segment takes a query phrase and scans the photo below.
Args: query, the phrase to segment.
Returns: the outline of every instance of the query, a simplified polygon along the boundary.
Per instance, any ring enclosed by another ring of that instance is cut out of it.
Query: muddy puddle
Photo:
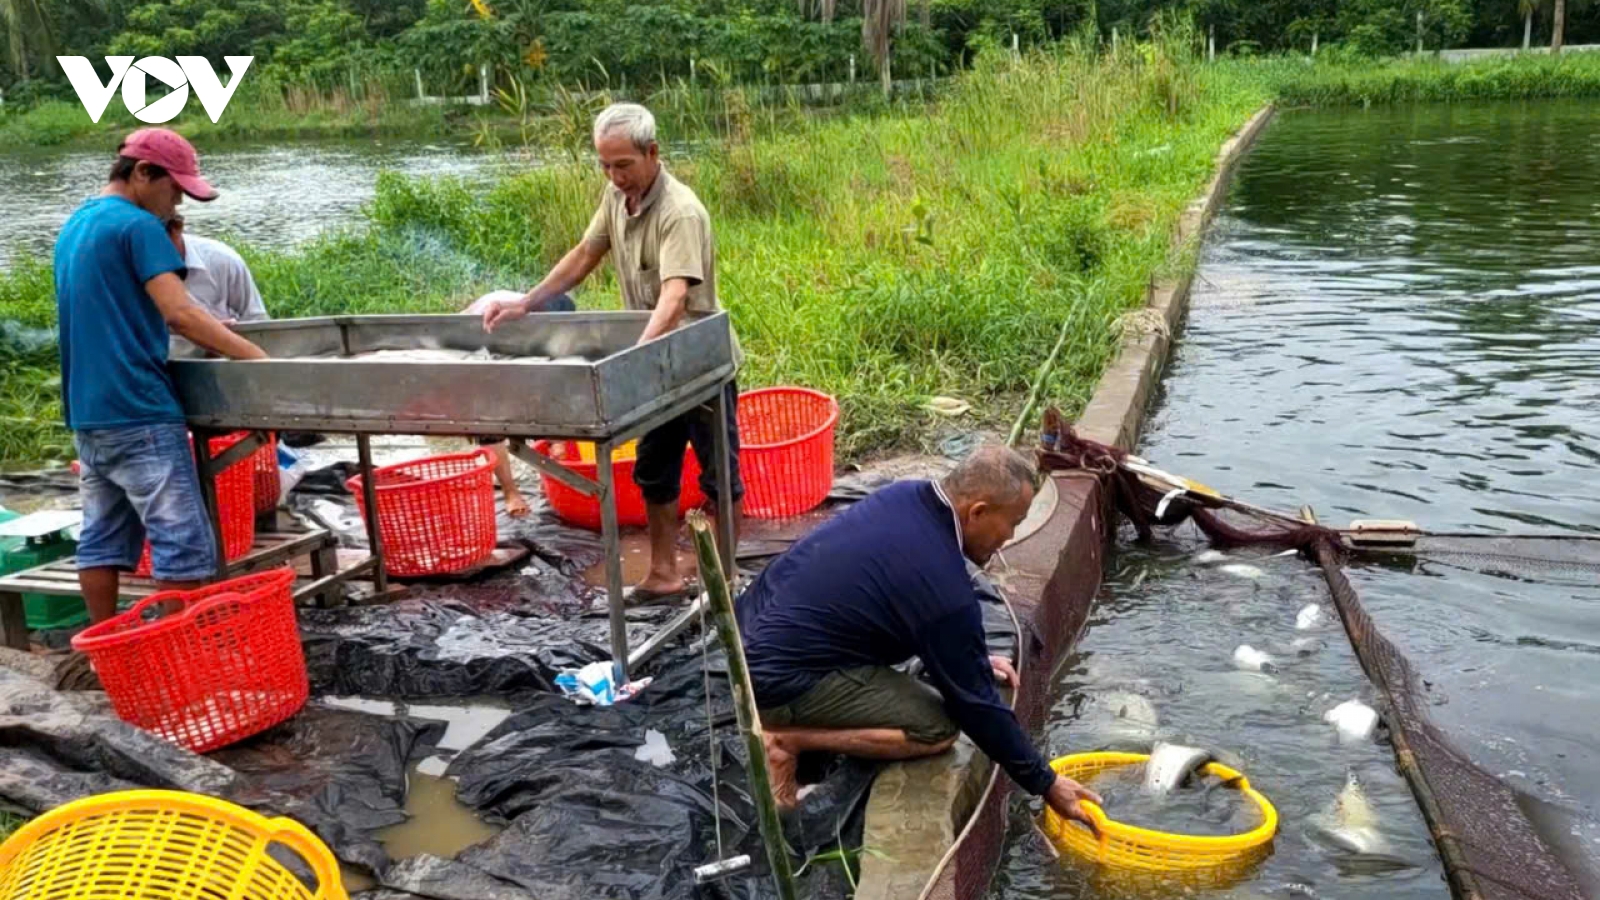
[[[497,698],[472,698],[456,703],[412,703],[374,698],[329,696],[319,700],[324,705],[388,717],[402,716],[446,722],[446,730],[435,746],[435,752],[408,768],[405,805],[408,821],[379,831],[376,838],[394,860],[425,854],[451,859],[464,849],[496,835],[501,829],[481,820],[474,811],[456,800],[456,780],[444,775],[453,756],[474,744],[512,714],[509,704]]]

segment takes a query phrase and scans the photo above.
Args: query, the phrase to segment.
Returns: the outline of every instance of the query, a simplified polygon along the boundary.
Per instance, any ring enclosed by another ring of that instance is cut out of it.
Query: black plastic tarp
[[[737,732],[723,657],[712,653],[704,667],[691,646],[661,659],[655,683],[635,698],[610,707],[582,707],[556,696],[535,697],[451,764],[449,774],[459,778],[458,799],[508,826],[500,835],[461,854],[461,862],[519,886],[543,900],[597,897],[655,900],[704,896],[692,883],[693,868],[716,860],[719,811],[724,855],[750,854],[758,864],[720,887],[732,896],[761,897],[772,891],[745,771],[744,745]],[[826,787],[808,797],[801,814],[786,819],[786,836],[799,862],[844,839],[847,848],[860,844],[860,808],[877,768],[865,762],[841,761],[826,770]],[[654,730],[671,750],[671,762],[640,758]],[[806,893],[824,897],[821,881]],[[708,715],[705,686],[709,679],[712,699]],[[717,738],[715,755],[711,745],[713,724]]]
[[[404,821],[407,771],[436,748],[442,724],[310,705],[287,724],[206,757],[196,756],[114,719],[102,695],[61,693],[0,669],[0,803],[36,812],[87,794],[133,787],[167,787],[220,796],[272,815],[288,815],[311,827],[344,861],[374,874],[381,887],[358,896],[365,900],[590,900],[695,900],[715,896],[762,899],[774,894],[749,792],[744,743],[738,738],[721,647],[692,628],[634,674],[655,679],[641,694],[611,707],[581,706],[553,690],[556,674],[611,657],[604,596],[580,576],[601,557],[597,536],[559,525],[544,508],[515,524],[502,516],[502,538],[524,544],[533,554],[511,569],[462,583],[413,586],[406,598],[386,605],[300,612],[312,693],[406,699],[500,696],[513,714],[449,762],[459,801],[504,830],[450,859],[424,856],[392,861],[375,838],[382,828]],[[810,898],[845,897],[850,889],[837,862],[806,861],[837,847],[860,848],[863,804],[878,766],[864,761],[803,757],[801,780],[812,784],[800,813],[785,817],[785,836]],[[304,513],[313,508],[348,527],[351,503],[338,469],[301,483],[292,505]],[[757,567],[830,514],[825,508],[800,521],[751,527],[740,562]],[[1013,621],[988,581],[975,571],[992,652],[1015,657]],[[749,869],[714,886],[694,885],[694,867],[741,853],[755,860]],[[630,644],[638,646],[676,613],[672,607],[642,607],[628,612]],[[839,482],[835,503],[849,503],[884,480],[865,473]],[[340,539],[355,545],[362,536],[343,527]],[[665,743],[670,760],[644,751]]]
[[[35,814],[84,796],[138,788],[173,789],[221,797],[270,815],[288,815],[313,829],[343,860],[380,871],[390,862],[374,838],[379,828],[402,821],[408,761],[426,753],[444,729],[438,724],[309,706],[282,726],[208,756],[199,756],[116,719],[101,693],[55,691],[41,683],[0,668],[0,802]]]

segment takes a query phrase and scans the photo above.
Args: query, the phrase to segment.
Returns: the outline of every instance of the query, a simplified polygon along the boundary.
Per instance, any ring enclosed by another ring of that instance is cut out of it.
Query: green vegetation
[[[1450,66],[1428,61],[1375,63],[1281,58],[1204,63],[1195,56],[1193,33],[1171,23],[1153,41],[1125,42],[1112,54],[1089,32],[1017,59],[1002,51],[985,52],[927,103],[875,101],[823,117],[748,89],[667,87],[650,95],[671,140],[705,140],[692,158],[672,165],[714,212],[721,260],[721,289],[750,357],[743,384],[803,383],[836,394],[845,408],[839,447],[845,459],[918,446],[951,423],[923,406],[931,396],[956,396],[973,405],[962,425],[1002,427],[1017,413],[1040,362],[1069,318],[1068,339],[1043,393],[1070,413],[1086,399],[1114,349],[1121,316],[1140,305],[1152,276],[1191,262],[1174,254],[1168,240],[1177,215],[1206,179],[1219,144],[1267,99],[1311,105],[1600,94],[1600,56],[1524,57]],[[531,285],[580,235],[604,183],[586,159],[589,122],[611,95],[554,91],[546,105],[508,89],[509,127],[479,131],[485,143],[522,142],[564,150],[572,161],[504,180],[486,189],[451,180],[381,175],[364,227],[332,232],[289,253],[252,248],[246,235],[230,236],[246,255],[275,315],[455,310],[486,289]],[[0,335],[0,457],[13,464],[70,457],[70,439],[61,426],[55,353],[40,331],[54,320],[53,290],[46,261],[24,258],[0,275],[0,305],[16,325]],[[578,297],[585,307],[616,306],[616,286],[608,269]]]
[[[2,842],[27,822],[27,818],[18,814],[0,809],[0,842]]]
[[[418,74],[432,97],[477,94],[480,67],[487,67],[491,89],[524,91],[536,108],[552,106],[564,88],[605,90],[638,99],[681,87],[777,86],[849,81],[853,70],[863,87],[881,78],[944,77],[966,68],[980,53],[1017,43],[1027,51],[1086,33],[1100,42],[1152,40],[1163,18],[1188,17],[1198,26],[1188,39],[1197,51],[1211,38],[1219,55],[1232,58],[1317,50],[1319,59],[1373,59],[1423,49],[1600,42],[1600,2],[1585,0],[914,0],[332,0],[0,0],[0,147],[99,140],[132,124],[115,101],[103,125],[89,124],[53,58],[57,55],[205,56],[222,72],[224,55],[249,53],[255,60],[221,127],[192,107],[175,125],[204,139],[381,133],[428,134],[462,130],[461,118],[491,130],[505,124],[500,109],[412,107]]]
[[[1064,318],[1078,321],[1047,393],[1068,408],[1086,399],[1115,345],[1115,320],[1143,302],[1150,278],[1172,262],[1169,237],[1178,214],[1207,179],[1217,147],[1265,98],[1264,90],[1183,58],[1184,41],[1141,45],[1113,59],[1066,47],[1015,64],[1003,54],[985,58],[933,108],[910,107],[843,119],[800,119],[776,128],[731,90],[721,111],[723,141],[675,170],[716,213],[722,293],[750,357],[745,384],[799,383],[835,393],[845,409],[839,447],[844,458],[913,445],[944,420],[920,407],[932,395],[955,395],[973,403],[977,423],[1001,426],[1017,407]],[[477,192],[456,181],[381,178],[367,230],[329,235],[292,254],[246,250],[264,294],[280,317],[346,311],[455,309],[483,289],[530,283],[579,237],[603,185],[591,165],[543,168]],[[16,300],[48,321],[50,289],[43,265],[27,262],[0,279],[0,301]],[[609,274],[578,298],[587,307],[615,304]],[[39,439],[20,436],[4,455],[47,456]],[[42,404],[27,414],[47,429],[56,429],[54,410]]]
[[[1286,60],[1226,63],[1238,76],[1266,80],[1283,105],[1328,106],[1548,98],[1600,98],[1600,53],[1575,53],[1554,57],[1546,55],[1509,56],[1453,65],[1427,59],[1310,66],[1295,60]]]

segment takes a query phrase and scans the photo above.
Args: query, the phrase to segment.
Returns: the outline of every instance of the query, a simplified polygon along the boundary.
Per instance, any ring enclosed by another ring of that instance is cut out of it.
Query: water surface
[[[1272,124],[1244,162],[1203,251],[1188,322],[1141,446],[1158,463],[1262,504],[1292,510],[1308,502],[1328,524],[1362,517],[1410,519],[1436,531],[1593,534],[1600,526],[1600,106],[1541,103],[1288,113]],[[1317,572],[1295,558],[1254,560],[1261,578],[1229,577],[1197,559],[1204,542],[1189,528],[1142,548],[1123,543],[1087,635],[1061,672],[1046,738],[1053,755],[1133,740],[1127,722],[1105,715],[1104,696],[1135,692],[1152,700],[1164,732],[1235,755],[1284,816],[1276,852],[1236,896],[1287,896],[1307,885],[1320,897],[1446,897],[1425,829],[1386,745],[1339,743],[1319,716],[1342,698],[1375,699],[1336,623],[1314,630],[1324,643],[1271,677],[1234,670],[1228,657],[1239,642],[1278,652],[1297,636],[1295,613],[1308,602],[1328,603]],[[1400,566],[1356,565],[1350,575],[1377,622],[1432,684],[1432,716],[1470,757],[1517,789],[1572,867],[1593,869],[1600,858],[1600,697],[1591,689],[1600,666],[1600,585],[1553,569],[1495,575],[1457,559]],[[1362,779],[1400,869],[1360,865],[1318,839],[1313,825],[1349,771]],[[1081,874],[1047,859],[1020,813],[994,893],[1009,900],[1090,897]]]

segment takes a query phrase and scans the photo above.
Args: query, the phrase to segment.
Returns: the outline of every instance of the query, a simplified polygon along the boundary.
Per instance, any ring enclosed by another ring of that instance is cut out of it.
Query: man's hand
[[[1056,813],[1064,818],[1077,821],[1086,825],[1098,835],[1097,829],[1093,821],[1080,806],[1080,800],[1088,800],[1098,804],[1104,803],[1101,796],[1071,779],[1058,775],[1050,788],[1044,796],[1045,801]]]
[[[1020,678],[1009,660],[1001,656],[990,656],[989,660],[996,676],[1001,682],[1015,688],[1020,687]]]
[[[527,297],[520,300],[510,300],[496,301],[487,308],[483,315],[483,327],[486,332],[492,332],[502,324],[524,317],[528,312]]]

